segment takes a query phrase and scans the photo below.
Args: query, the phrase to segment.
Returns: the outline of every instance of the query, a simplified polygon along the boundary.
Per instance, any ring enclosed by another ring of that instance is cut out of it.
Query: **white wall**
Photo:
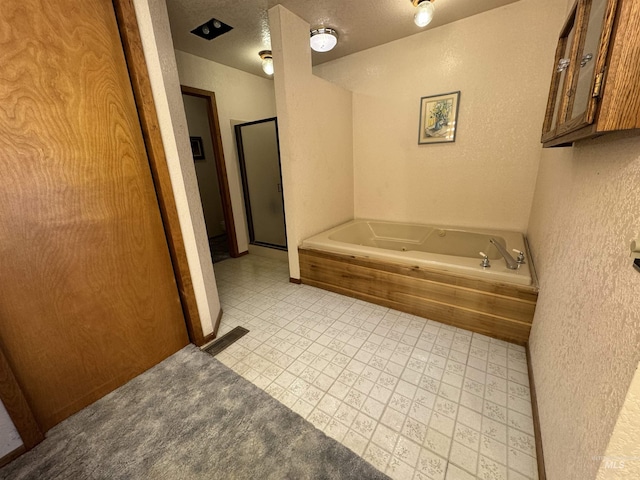
[[[23,443],[4,405],[0,400],[0,459],[12,452],[24,444]]]
[[[231,121],[248,122],[277,116],[276,110],[273,81],[229,67],[177,50],[175,52],[180,83],[184,85],[209,91],[215,93],[231,199],[239,250],[241,253],[248,250],[248,235],[235,137]],[[260,60],[256,51],[256,61]]]
[[[554,0],[522,0],[513,4],[314,67],[314,73],[353,91],[355,198],[355,217],[451,225],[526,230],[533,194],[541,147],[539,141],[555,47],[566,8]],[[417,145],[420,97],[461,90],[456,143],[428,145]]]
[[[578,143],[573,148],[543,152],[529,228],[529,239],[539,276],[541,289],[530,339],[533,369],[538,395],[544,451],[549,479],[560,478],[567,480],[593,480],[600,463],[593,458],[604,453],[640,357],[640,274],[633,269],[629,253],[629,240],[640,231],[640,138],[622,138],[618,135]]]
[[[187,124],[181,94],[165,0],[133,0],[141,36],[162,137],[178,213],[195,295],[204,335],[212,333],[214,323],[220,310],[220,305],[199,194],[190,145]]]
[[[274,78],[279,125],[280,145],[290,270],[291,278],[300,278],[297,246],[307,237],[353,218],[354,205],[352,93],[313,75],[311,68],[311,52],[309,46],[310,25],[283,7],[278,5],[269,10],[269,16],[275,72]]]

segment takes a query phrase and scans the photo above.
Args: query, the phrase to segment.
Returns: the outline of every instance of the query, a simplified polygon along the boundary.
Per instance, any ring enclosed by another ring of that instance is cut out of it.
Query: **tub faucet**
[[[489,242],[494,245],[499,252],[504,258],[508,269],[518,269],[519,266],[515,259],[511,256],[507,250],[492,237]]]

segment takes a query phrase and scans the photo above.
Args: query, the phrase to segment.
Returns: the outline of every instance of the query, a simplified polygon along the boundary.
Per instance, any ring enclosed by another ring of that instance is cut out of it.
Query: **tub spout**
[[[518,264],[515,259],[511,256],[507,250],[492,237],[489,242],[494,245],[499,252],[504,258],[508,269],[518,269]]]

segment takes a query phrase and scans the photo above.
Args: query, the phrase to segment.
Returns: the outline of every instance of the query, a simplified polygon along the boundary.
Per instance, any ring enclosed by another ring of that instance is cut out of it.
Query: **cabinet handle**
[[[590,52],[589,54],[584,55],[581,60],[581,67],[585,67],[593,58],[593,56]]]
[[[571,60],[567,58],[564,58],[559,60],[558,65],[556,70],[559,74],[560,73],[566,70],[569,66],[571,62]]]

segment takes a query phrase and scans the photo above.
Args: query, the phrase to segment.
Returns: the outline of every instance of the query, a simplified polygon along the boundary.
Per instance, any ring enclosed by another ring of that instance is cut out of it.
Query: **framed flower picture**
[[[455,142],[460,91],[425,97],[421,97],[419,129],[419,137],[418,144],[426,144]]]

